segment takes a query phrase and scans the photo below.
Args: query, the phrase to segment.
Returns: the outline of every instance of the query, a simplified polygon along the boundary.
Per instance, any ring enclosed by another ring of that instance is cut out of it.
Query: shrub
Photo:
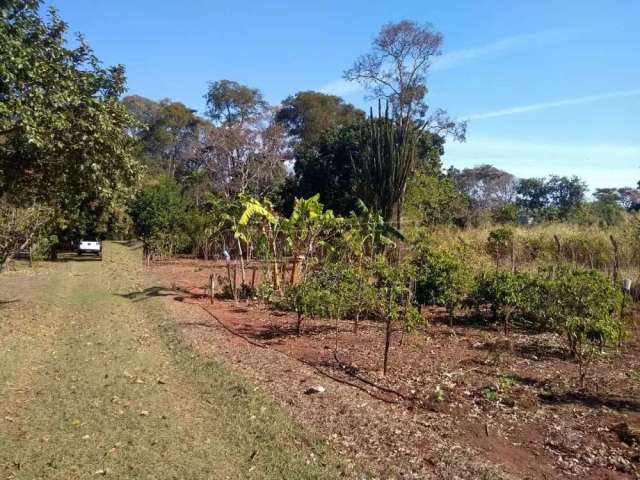
[[[390,265],[384,257],[378,257],[373,264],[373,272],[376,279],[375,286],[378,296],[378,300],[375,305],[380,315],[384,320],[386,325],[385,332],[385,341],[383,367],[383,375],[387,372],[389,348],[394,324],[400,322],[404,330],[411,331],[425,321],[414,304],[415,300],[413,280],[416,274],[414,265],[407,263],[396,265]]]
[[[446,307],[450,323],[452,325],[455,311],[467,294],[471,285],[472,277],[468,267],[461,255],[449,252],[442,252],[429,248],[422,248],[413,260],[416,267],[416,300],[419,305],[436,305]]]
[[[329,311],[332,300],[330,296],[330,292],[323,288],[322,284],[313,278],[301,282],[296,285],[290,285],[285,292],[285,300],[286,304],[292,311],[296,312],[297,317],[296,332],[299,336],[302,332],[302,322],[305,317],[312,317],[325,314]]]
[[[485,272],[478,279],[474,290],[471,296],[471,302],[478,307],[482,305],[489,305],[496,321],[501,316],[504,323],[504,332],[507,333],[509,322],[511,318],[514,314],[522,314],[531,310],[530,303],[531,300],[527,294],[533,291],[532,283],[535,282],[530,275],[523,273],[499,272]]]
[[[604,346],[614,344],[620,337],[622,330],[618,314],[622,301],[622,293],[601,273],[593,270],[563,269],[559,271],[551,282],[550,295],[547,302],[549,311],[558,329],[564,332],[570,353],[576,358],[579,368],[580,385],[583,387],[588,368],[593,359],[601,352]]]
[[[146,186],[138,195],[132,207],[132,216],[134,220],[136,233],[144,243],[147,253],[155,252],[164,255],[170,255],[187,247],[189,243],[189,238],[184,229],[185,213],[185,206],[180,192],[180,188],[173,179],[163,177],[155,184]]]

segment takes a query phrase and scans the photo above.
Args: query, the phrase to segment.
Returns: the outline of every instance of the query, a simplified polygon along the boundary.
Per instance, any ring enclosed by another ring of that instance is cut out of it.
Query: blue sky
[[[350,102],[366,107],[363,91],[342,81],[341,76],[358,55],[366,52],[382,24],[403,19],[432,23],[445,36],[444,53],[429,73],[429,103],[469,122],[467,143],[448,143],[445,164],[460,168],[488,162],[520,176],[544,176],[550,174],[578,174],[593,187],[635,185],[640,178],[640,2],[636,0],[540,0],[533,2],[506,0],[367,0],[270,1],[154,0],[50,0],[73,31],[83,32],[99,57],[107,64],[122,63],[128,68],[129,92],[155,99],[170,97],[202,112],[207,82],[227,78],[261,89],[270,103],[277,104],[287,96],[301,90],[319,90],[342,95]]]

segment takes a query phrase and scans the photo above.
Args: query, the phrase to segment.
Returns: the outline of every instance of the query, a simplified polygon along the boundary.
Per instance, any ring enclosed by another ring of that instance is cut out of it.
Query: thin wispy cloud
[[[337,79],[322,86],[319,88],[319,92],[331,95],[344,96],[349,94],[356,93],[363,90],[363,88],[360,84],[356,82],[352,82],[342,79]]]
[[[476,47],[459,50],[443,54],[435,59],[431,67],[431,71],[441,71],[453,68],[469,63],[497,55],[504,52],[533,45],[560,38],[565,32],[558,30],[553,30],[527,34],[517,35],[503,38],[493,42]]]
[[[640,95],[640,89],[635,89],[631,90],[619,91],[586,96],[569,98],[552,101],[519,106],[478,113],[462,116],[462,120],[477,120],[514,115],[551,109],[560,107],[598,102],[607,100],[631,97]]]
[[[454,68],[502,53],[519,48],[523,48],[528,46],[555,39],[566,33],[566,31],[553,30],[507,37],[476,47],[459,50],[447,53],[435,58],[431,67],[431,71],[442,71]],[[328,94],[342,96],[359,92],[364,89],[358,82],[350,82],[343,79],[336,79],[320,87],[318,91]]]

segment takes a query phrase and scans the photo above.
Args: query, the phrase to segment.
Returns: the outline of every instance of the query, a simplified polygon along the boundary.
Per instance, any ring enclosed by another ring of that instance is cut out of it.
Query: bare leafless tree
[[[210,129],[202,144],[202,150],[199,156],[200,165],[208,175],[213,189],[229,198],[241,193],[248,193],[261,197],[269,196],[284,177],[284,164],[286,145],[286,138],[284,128],[273,121],[273,113],[271,109],[265,108],[260,115],[256,115],[237,123],[226,123]]]
[[[351,68],[344,72],[344,78],[349,81],[357,81],[370,90],[373,98],[388,100],[392,106],[396,118],[403,122],[420,120],[424,129],[443,135],[452,135],[458,139],[464,139],[466,131],[466,123],[453,121],[444,110],[438,109],[432,111],[425,100],[428,92],[426,83],[428,71],[435,58],[440,55],[443,38],[430,24],[422,25],[405,20],[398,23],[390,23],[383,26],[373,43],[371,52],[359,57]]]

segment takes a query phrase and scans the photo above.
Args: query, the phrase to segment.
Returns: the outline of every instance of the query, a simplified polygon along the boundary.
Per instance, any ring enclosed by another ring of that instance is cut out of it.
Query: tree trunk
[[[387,318],[385,333],[385,345],[384,350],[383,371],[383,375],[387,375],[388,359],[389,352],[391,337],[391,318],[389,315]]]
[[[239,298],[239,294],[237,284],[237,263],[234,262],[233,269],[233,295],[235,303],[237,304]]]
[[[295,285],[296,275],[297,270],[298,262],[299,259],[297,255],[294,255],[290,279],[290,283],[291,285]]]
[[[238,237],[237,242],[239,252],[239,256],[241,268],[241,284],[245,284],[245,271],[243,255],[243,251],[240,240]]]
[[[303,315],[299,313],[297,316],[296,331],[297,335],[300,336],[302,331],[302,320]]]

